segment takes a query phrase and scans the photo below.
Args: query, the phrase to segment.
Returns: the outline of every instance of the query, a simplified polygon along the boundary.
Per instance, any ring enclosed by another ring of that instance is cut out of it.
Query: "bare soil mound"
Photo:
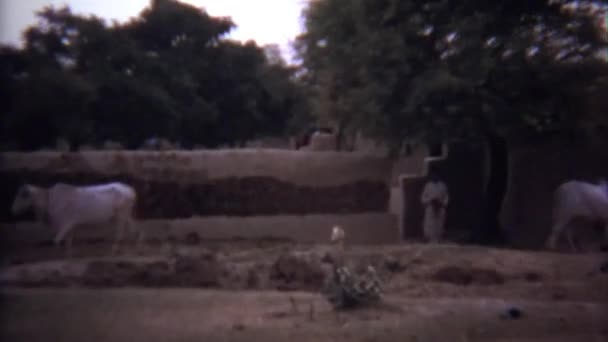
[[[483,285],[499,285],[505,283],[505,277],[495,270],[476,268],[465,269],[460,267],[450,266],[438,270],[437,272],[433,274],[432,279],[436,281],[450,283],[458,285],[469,285],[473,283]]]
[[[4,313],[0,333],[1,341],[115,341],[120,342],[189,341],[317,341],[321,342],[338,341],[498,341],[523,342],[604,341],[608,339],[608,330],[605,325],[608,308],[606,304],[576,302],[546,302],[531,300],[507,300],[487,298],[433,298],[413,299],[393,294],[385,298],[391,307],[382,306],[336,314],[320,295],[309,293],[288,293],[273,291],[229,291],[170,289],[112,289],[108,290],[66,289],[4,289],[0,291]],[[522,313],[517,317],[511,317],[504,314],[515,307]]]
[[[174,248],[172,252],[163,252],[157,248],[151,248],[141,256],[99,257],[95,256],[80,258],[54,260],[44,251],[35,262],[12,262],[5,260],[0,272],[0,284],[4,286],[51,287],[187,287],[239,290],[270,290],[318,292],[330,270],[334,254],[329,246],[274,242],[256,243],[249,241],[231,241],[211,244],[203,242],[195,245],[183,244]],[[528,252],[448,245],[433,246],[412,244],[399,246],[369,247],[365,246],[349,247],[341,257],[357,273],[369,265],[374,266],[383,282],[383,289],[387,294],[394,293],[410,297],[464,297],[523,298],[539,300],[567,300],[608,301],[608,273],[606,269],[606,256],[602,254],[565,254],[538,252]],[[32,260],[31,251],[11,258]],[[97,246],[90,252],[97,255],[97,250],[105,250],[107,246]],[[87,253],[81,249],[79,256]],[[42,249],[52,247],[36,247]]]

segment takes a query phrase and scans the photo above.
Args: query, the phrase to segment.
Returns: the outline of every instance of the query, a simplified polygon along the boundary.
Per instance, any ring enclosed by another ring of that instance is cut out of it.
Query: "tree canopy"
[[[149,7],[142,11],[139,16],[126,23],[108,25],[99,17],[76,15],[67,7],[46,7],[38,13],[39,23],[24,31],[24,48],[5,46],[0,47],[0,92],[4,109],[1,124],[3,143],[18,149],[34,149],[50,145],[59,137],[66,139],[74,146],[82,144],[98,144],[107,140],[120,142],[129,147],[138,147],[149,137],[164,137],[186,146],[201,145],[212,147],[224,144],[241,144],[258,136],[283,135],[298,114],[305,110],[306,99],[295,78],[295,69],[285,64],[279,56],[266,53],[273,47],[259,47],[253,42],[243,43],[226,39],[227,34],[236,26],[229,18],[210,17],[205,11],[174,0],[152,0]]]
[[[477,139],[491,132],[518,141],[541,135],[571,133],[583,117],[579,109],[586,88],[599,85],[606,74],[605,62],[597,58],[597,52],[606,47],[597,25],[604,9],[603,1],[579,1],[575,2],[539,0],[454,1],[450,0],[419,1],[405,0],[319,0],[310,2],[304,13],[305,31],[298,39],[296,47],[304,68],[306,80],[315,93],[314,103],[318,115],[330,117],[344,127],[362,131],[369,136],[387,141],[397,150],[405,139],[424,142],[440,140],[452,141]]]

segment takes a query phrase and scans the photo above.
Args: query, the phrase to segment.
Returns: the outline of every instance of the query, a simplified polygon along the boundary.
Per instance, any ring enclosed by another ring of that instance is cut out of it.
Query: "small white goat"
[[[572,229],[568,229],[570,224],[574,219],[583,219],[589,221],[601,221],[604,226],[605,241],[608,242],[608,184],[602,180],[599,184],[595,184],[579,181],[569,181],[560,185],[554,192],[553,223],[552,230],[546,242],[546,248],[551,249],[555,249],[559,238],[565,229],[568,241],[572,250],[576,249],[572,236]]]
[[[345,233],[342,227],[338,225],[334,225],[332,229],[330,240],[330,243],[340,245],[338,246],[343,247],[344,242],[345,238]]]
[[[115,253],[119,242],[123,237],[125,231],[133,229],[133,211],[135,207],[137,197],[134,189],[126,184],[116,182],[106,184],[87,186],[74,186],[60,183],[48,188],[38,187],[26,184],[19,189],[12,206],[12,212],[16,215],[33,207],[37,219],[49,225],[57,233],[54,239],[54,244],[59,245],[74,227],[84,224],[98,224],[111,222],[116,224],[116,237],[111,254]],[[66,244],[67,254],[71,256],[71,249],[73,234],[70,234]],[[142,242],[143,232],[139,231],[137,246]]]

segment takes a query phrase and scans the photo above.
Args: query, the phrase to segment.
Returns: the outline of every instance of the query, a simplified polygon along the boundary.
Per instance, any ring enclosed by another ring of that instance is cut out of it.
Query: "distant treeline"
[[[4,149],[29,150],[55,146],[58,139],[66,140],[74,148],[83,145],[100,145],[107,141],[114,141],[128,148],[140,147],[147,139],[154,137],[164,138],[187,147],[195,145],[210,147],[221,145],[241,145],[246,141],[262,136],[280,136],[295,128],[308,113],[304,91],[297,81],[294,68],[284,63],[277,46],[258,47],[254,42],[241,43],[223,38],[236,26],[229,19],[210,17],[205,11],[174,0],[154,0],[139,16],[124,24],[106,25],[102,19],[73,14],[68,7],[59,8],[47,7],[38,13],[39,23],[24,31],[24,47],[0,46],[0,99],[3,107],[0,122],[1,143]]]

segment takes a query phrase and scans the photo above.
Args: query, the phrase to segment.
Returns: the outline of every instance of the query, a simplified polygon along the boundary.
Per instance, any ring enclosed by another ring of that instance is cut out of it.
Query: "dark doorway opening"
[[[434,157],[439,157],[443,155],[443,144],[439,143],[433,143],[429,144],[429,156]]]
[[[507,237],[499,219],[502,206],[506,194],[508,179],[508,148],[506,140],[503,137],[496,134],[488,134],[486,138],[487,146],[489,150],[488,156],[489,172],[487,184],[483,198],[481,224],[473,231],[472,242],[484,245],[504,245],[507,241]]]

